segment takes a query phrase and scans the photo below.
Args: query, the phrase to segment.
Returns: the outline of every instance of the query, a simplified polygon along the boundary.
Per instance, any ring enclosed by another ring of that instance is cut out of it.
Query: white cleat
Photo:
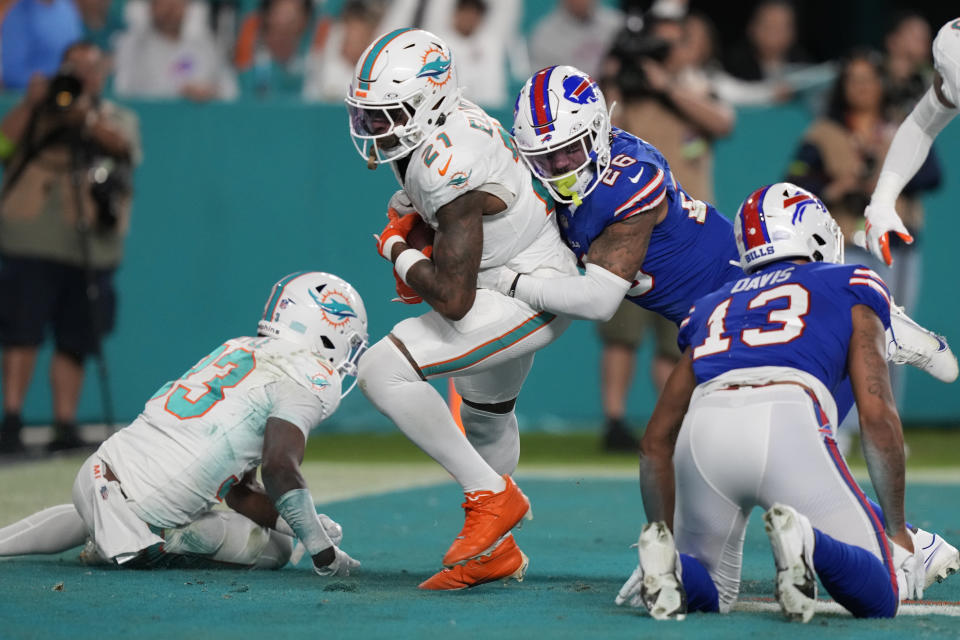
[[[627,603],[634,607],[644,606],[653,618],[659,620],[684,620],[687,610],[687,598],[682,583],[678,556],[672,535],[664,522],[653,522],[644,526],[637,542],[639,563],[631,576],[621,589],[615,601],[619,605]]]
[[[939,535],[917,528],[915,532],[915,543],[923,553],[925,572],[925,588],[929,587],[936,582],[941,582],[950,575],[960,570],[960,551],[946,541]]]
[[[817,582],[813,567],[814,532],[809,520],[791,507],[775,503],[763,516],[766,531],[771,544],[777,570],[775,597],[788,619],[808,622],[813,616],[816,608]]]
[[[909,364],[922,370],[939,380],[950,384],[958,378],[958,362],[945,338],[922,327],[906,315],[902,307],[891,304],[891,324],[890,331],[892,338],[888,344],[887,360],[895,364]]]

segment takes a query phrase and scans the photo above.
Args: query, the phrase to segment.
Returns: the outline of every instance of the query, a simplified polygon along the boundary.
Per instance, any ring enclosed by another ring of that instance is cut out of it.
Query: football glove
[[[899,588],[899,600],[917,600],[922,599],[926,577],[926,572],[923,553],[914,533],[908,530],[908,534],[913,542],[914,551],[910,552],[896,543],[891,539],[890,543],[893,553],[893,561],[896,571]]]
[[[865,213],[866,222],[865,227],[867,248],[874,256],[883,261],[888,266],[892,266],[892,258],[889,245],[889,233],[895,233],[907,244],[913,244],[913,238],[904,225],[892,204],[876,203],[871,202],[866,208]]]
[[[361,566],[360,562],[354,559],[338,547],[334,545],[335,559],[328,565],[320,567],[314,565],[314,572],[320,576],[328,576],[345,577],[349,576],[351,571],[356,569]]]
[[[643,585],[643,571],[639,563],[631,575],[620,589],[615,599],[615,604],[619,606],[626,604],[631,607],[638,608],[645,607],[642,597],[641,589]]]
[[[405,215],[391,217],[384,229],[379,235],[375,234],[374,237],[377,243],[378,253],[387,260],[392,261],[392,249],[399,242],[404,242],[407,235],[419,219],[419,214],[414,213],[410,213]]]

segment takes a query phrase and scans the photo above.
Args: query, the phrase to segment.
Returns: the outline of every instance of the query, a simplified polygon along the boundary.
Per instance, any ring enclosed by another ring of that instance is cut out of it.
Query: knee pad
[[[491,467],[499,474],[512,474],[516,467],[519,459],[519,436],[517,419],[514,412],[496,413],[479,409],[465,402],[461,406],[460,413],[466,436],[470,443]]]

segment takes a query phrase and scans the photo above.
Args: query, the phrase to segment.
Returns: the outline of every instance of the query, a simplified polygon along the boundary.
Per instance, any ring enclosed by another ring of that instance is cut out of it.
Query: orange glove
[[[398,297],[392,300],[397,301],[407,304],[418,304],[424,301],[422,297],[409,285],[403,282],[395,270],[393,271],[396,282],[396,291]],[[431,257],[432,253],[432,246],[427,246],[422,251],[427,257]]]
[[[418,214],[412,213],[401,216],[400,217],[394,209],[388,209],[388,216],[389,220],[382,233],[374,236],[377,243],[377,249],[379,254],[387,260],[391,260],[391,254],[393,246],[397,243],[405,241],[407,235],[420,218]]]

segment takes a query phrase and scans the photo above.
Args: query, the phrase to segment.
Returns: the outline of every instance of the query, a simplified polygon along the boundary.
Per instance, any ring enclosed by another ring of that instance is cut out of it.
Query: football
[[[411,229],[406,238],[407,244],[413,248],[421,251],[426,247],[432,245],[434,238],[435,232],[418,214],[418,219]]]

